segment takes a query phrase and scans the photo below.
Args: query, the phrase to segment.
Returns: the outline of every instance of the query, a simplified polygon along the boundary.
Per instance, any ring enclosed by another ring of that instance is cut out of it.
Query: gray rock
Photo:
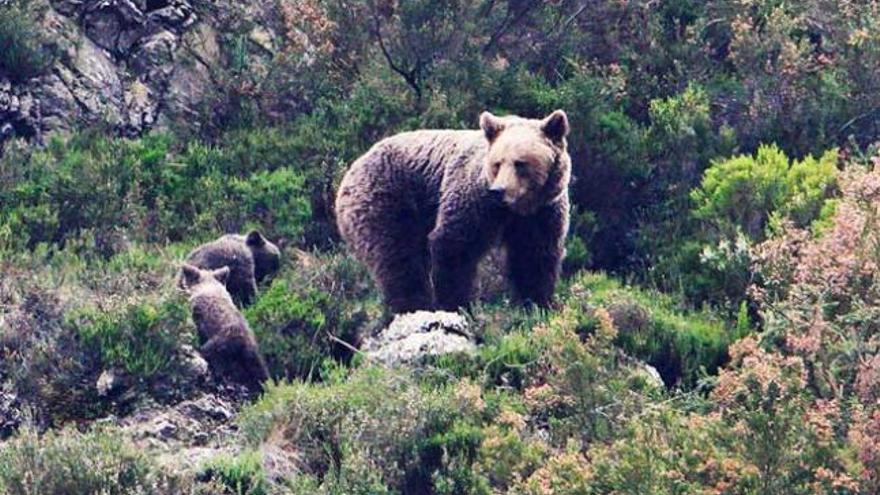
[[[102,371],[96,382],[96,388],[99,395],[103,397],[110,396],[115,396],[127,389],[130,385],[130,380],[123,371],[110,369]]]
[[[300,457],[295,453],[283,448],[280,446],[271,442],[267,442],[262,445],[259,452],[262,459],[262,465],[268,479],[283,484],[285,480],[289,480],[293,475],[302,471]]]
[[[664,388],[665,386],[664,382],[660,374],[656,368],[643,362],[639,368],[640,372],[644,374],[648,383],[657,388]]]
[[[192,346],[184,345],[182,348],[184,366],[183,367],[182,374],[186,381],[196,382],[209,376],[209,366],[207,362]]]
[[[7,138],[11,138],[16,135],[39,138],[39,118],[40,114],[37,102],[31,93],[25,89],[13,86],[9,79],[0,79],[0,146]]]
[[[390,366],[415,363],[426,356],[432,356],[450,353],[470,353],[477,349],[468,330],[467,321],[460,314],[442,311],[435,312],[418,311],[413,313],[397,315],[390,325],[376,336],[366,339],[362,349],[368,358]]]
[[[131,68],[140,76],[148,80],[156,80],[167,79],[174,70],[174,62],[178,44],[178,37],[170,31],[164,30],[143,39],[140,46],[132,56],[130,63]]]
[[[198,420],[203,420],[207,419],[222,422],[226,422],[232,419],[235,414],[228,403],[215,400],[212,396],[203,396],[201,398],[183,403],[180,407],[183,414]]]
[[[21,405],[16,394],[5,385],[0,392],[0,439],[6,438],[14,433],[18,428],[24,419],[24,416],[21,409]]]
[[[101,0],[90,4],[82,15],[83,28],[89,39],[101,47],[118,56],[122,56],[129,51],[138,37],[138,32],[142,30],[145,22],[145,17],[139,6],[128,0]]]
[[[160,416],[153,425],[153,430],[156,437],[164,439],[168,439],[175,438],[179,429],[177,425],[168,419]]]
[[[108,130],[132,137],[141,135],[151,129],[174,124],[195,125],[206,94],[210,93],[223,67],[218,30],[233,20],[245,19],[253,22],[251,42],[267,51],[273,49],[281,26],[276,3],[243,4],[229,0],[203,3],[196,9],[193,0],[170,0],[163,2],[149,2],[145,0],[52,0],[40,23],[58,47],[59,56],[53,66],[42,76],[16,84],[0,79],[0,150],[7,140],[21,138],[42,144],[50,134],[65,134],[88,125],[99,124]]]
[[[158,102],[149,86],[139,80],[135,80],[126,90],[124,95],[125,101],[125,134],[133,136],[138,134],[144,129],[150,129],[155,122],[158,111]]]
[[[172,406],[145,406],[117,422],[135,441],[142,441],[161,450],[173,451],[187,445],[198,445],[219,444],[234,428],[233,422],[236,412],[236,405],[229,400],[212,394],[205,394],[196,398],[184,401]]]

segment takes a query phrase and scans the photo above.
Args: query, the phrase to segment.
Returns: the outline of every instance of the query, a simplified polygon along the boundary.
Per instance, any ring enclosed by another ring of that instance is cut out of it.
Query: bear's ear
[[[252,230],[247,234],[246,239],[246,243],[248,246],[259,247],[265,245],[266,240],[258,230]]]
[[[182,267],[182,276],[181,285],[185,288],[189,287],[196,284],[200,281],[201,277],[200,270],[196,267],[185,262]]]
[[[228,277],[230,273],[230,270],[228,266],[223,267],[212,271],[212,276],[221,283],[225,285],[227,281]]]
[[[541,124],[541,128],[544,134],[552,140],[558,142],[563,140],[569,134],[569,124],[566,113],[562,110],[556,110],[543,120]]]
[[[480,116],[480,126],[489,142],[493,142],[504,128],[504,125],[503,121],[489,112],[483,112]]]

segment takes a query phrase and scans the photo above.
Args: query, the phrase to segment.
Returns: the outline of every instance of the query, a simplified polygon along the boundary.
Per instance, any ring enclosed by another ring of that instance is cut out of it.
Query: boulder
[[[468,331],[468,323],[464,317],[456,313],[441,311],[434,312],[426,311],[419,311],[396,316],[389,326],[374,336],[365,340],[362,350],[368,358],[390,366],[416,364],[425,357],[453,353],[473,353],[476,348],[473,337]]]

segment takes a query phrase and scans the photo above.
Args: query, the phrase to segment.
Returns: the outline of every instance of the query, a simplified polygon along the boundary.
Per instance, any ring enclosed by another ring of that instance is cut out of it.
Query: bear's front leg
[[[509,278],[518,297],[524,304],[533,303],[542,307],[548,307],[552,301],[555,286],[561,270],[561,265],[565,250],[564,244],[568,229],[569,217],[569,204],[567,196],[563,196],[555,202],[543,207],[533,215],[516,217],[507,228],[504,233]]]
[[[432,278],[437,309],[452,311],[456,311],[460,308],[468,306],[474,295],[474,281],[479,261],[488,249],[491,232],[497,232],[493,227],[482,221],[478,215],[450,208],[445,211],[441,210],[436,227],[429,235],[429,242],[432,265]]]

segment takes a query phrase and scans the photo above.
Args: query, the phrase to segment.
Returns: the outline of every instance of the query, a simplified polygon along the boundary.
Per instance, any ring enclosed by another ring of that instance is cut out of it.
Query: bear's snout
[[[494,201],[499,202],[504,201],[506,194],[506,188],[502,185],[494,184],[490,186],[489,191],[491,197]]]

